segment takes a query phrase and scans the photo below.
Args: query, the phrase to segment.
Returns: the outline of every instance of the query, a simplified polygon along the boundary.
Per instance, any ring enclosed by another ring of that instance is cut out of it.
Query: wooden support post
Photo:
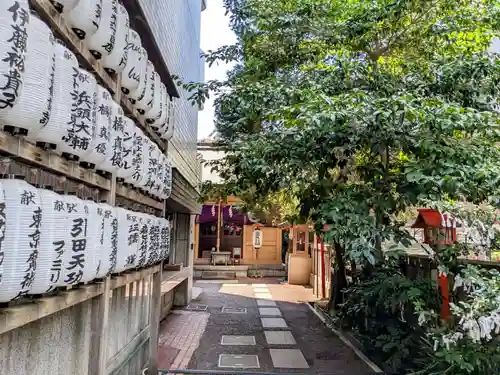
[[[92,326],[91,351],[89,367],[89,374],[96,375],[106,375],[107,354],[108,340],[108,328],[109,306],[111,294],[111,278],[109,275],[104,281],[104,292],[99,296],[93,299],[92,304]],[[105,199],[109,205],[114,206],[116,201],[117,182],[116,173],[113,173],[111,177],[111,184],[109,192],[106,192]],[[121,75],[118,75],[117,87],[114,98],[120,104],[121,89],[120,89]]]
[[[108,327],[109,303],[111,292],[110,281],[110,277],[107,277],[104,282],[104,293],[92,300],[92,319],[91,323],[92,327],[91,342],[91,349],[89,367],[89,374],[98,375],[106,375],[107,350],[108,340]]]
[[[170,264],[176,264],[177,262],[177,229],[178,215],[175,211],[172,216],[172,220],[171,239],[170,262]]]
[[[149,349],[149,362],[147,375],[158,375],[158,343],[160,320],[162,298],[161,297],[162,272],[163,268],[163,263],[158,272],[155,273],[152,278],[152,293],[150,301],[150,324],[149,328],[150,332]]]
[[[222,210],[221,200],[219,200],[218,205],[217,227],[217,232],[216,251],[218,252],[220,251],[221,243],[221,231],[222,227],[221,222],[221,208]]]

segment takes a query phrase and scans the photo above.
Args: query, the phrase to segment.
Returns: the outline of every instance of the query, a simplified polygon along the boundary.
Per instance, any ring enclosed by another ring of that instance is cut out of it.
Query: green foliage
[[[227,156],[214,166],[225,181],[225,192],[247,197],[254,203],[291,190],[301,219],[315,222],[318,233],[328,227],[327,240],[332,243],[338,261],[354,260],[372,272],[351,285],[346,293],[345,316],[355,314],[349,326],[355,329],[382,353],[382,360],[394,370],[413,369],[423,374],[440,373],[482,375],[496,373],[491,366],[478,364],[478,359],[497,358],[494,346],[483,347],[466,339],[453,344],[447,353],[432,346],[437,334],[454,334],[457,326],[443,327],[437,318],[436,292],[426,280],[410,280],[384,259],[382,243],[389,240],[403,246],[409,245],[409,234],[401,228],[400,216],[412,208],[435,202],[498,203],[500,180],[500,122],[498,116],[500,89],[500,60],[484,51],[500,29],[500,8],[497,0],[439,0],[431,1],[395,0],[224,0],[238,41],[236,46],[219,49],[206,57],[209,62],[235,60],[236,65],[224,81],[213,81],[206,84],[185,83],[184,88],[193,92],[192,103],[202,103],[212,91],[215,96],[216,128]],[[441,268],[456,274],[461,271],[455,257],[463,250],[458,245],[441,249],[435,260]],[[416,324],[416,313],[430,319],[423,328]]]
[[[225,4],[231,16],[231,24],[238,37],[238,45],[221,48],[206,55],[208,62],[236,60],[238,64],[225,81],[211,81],[206,84],[186,83],[185,88],[193,92],[192,101],[201,103],[211,91],[216,95],[216,127],[227,156],[215,165],[228,190],[252,197],[254,204],[270,195],[294,188],[302,219],[331,224],[330,238],[348,247],[353,258],[374,262],[381,258],[380,243],[390,237],[405,238],[391,218],[426,200],[439,200],[443,197],[481,202],[496,192],[500,175],[497,161],[500,155],[496,146],[500,133],[496,112],[500,72],[500,62],[483,52],[498,28],[498,7],[495,1],[474,2],[457,0],[430,1],[324,1],[226,0]],[[366,217],[371,207],[376,212],[375,221]]]

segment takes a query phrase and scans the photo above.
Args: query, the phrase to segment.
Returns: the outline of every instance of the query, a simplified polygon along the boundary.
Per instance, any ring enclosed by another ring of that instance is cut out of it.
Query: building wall
[[[147,21],[150,26],[170,73],[178,76],[186,82],[194,81],[199,82],[204,80],[203,62],[200,58],[200,40],[202,0],[139,0]],[[199,168],[199,163],[196,157],[196,149],[198,118],[198,106],[192,106],[187,99],[191,94],[179,87],[180,99],[176,100],[175,117],[175,128],[174,135],[169,145],[169,154],[174,165],[193,187],[200,183]]]
[[[260,227],[263,237],[263,242],[262,246],[259,250],[253,249],[253,235],[254,225],[245,225],[243,231],[243,257],[240,263],[244,265],[264,264],[268,265],[275,264],[282,264],[281,255],[281,245],[282,241],[281,236],[281,229],[272,227]],[[196,258],[195,263],[201,264],[208,263],[211,259],[200,259],[198,248],[199,240],[199,224],[195,224],[195,242],[194,246],[196,250],[194,253]]]
[[[207,181],[211,181],[213,183],[222,183],[222,180],[217,173],[211,171],[212,166],[206,165],[206,162],[222,159],[224,157],[224,153],[221,151],[206,149],[199,149],[199,154],[201,155],[202,163],[202,178],[201,176],[203,182]]]

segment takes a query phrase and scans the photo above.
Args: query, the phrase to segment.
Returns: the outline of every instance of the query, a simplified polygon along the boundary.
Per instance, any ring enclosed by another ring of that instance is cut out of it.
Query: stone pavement
[[[330,330],[319,319],[304,302],[313,300],[311,289],[297,286],[281,285],[277,279],[253,279],[238,283],[216,283],[198,282],[194,285],[202,291],[185,310],[175,310],[161,325],[159,349],[159,368],[182,369],[256,371],[335,375],[366,375],[373,374],[373,370],[367,365]]]

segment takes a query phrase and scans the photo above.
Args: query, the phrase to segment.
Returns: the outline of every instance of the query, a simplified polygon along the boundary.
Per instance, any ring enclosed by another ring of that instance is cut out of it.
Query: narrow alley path
[[[172,369],[235,370],[340,375],[366,375],[374,373],[367,365],[330,330],[326,327],[304,302],[311,300],[311,291],[306,288],[279,284],[277,280],[263,280],[245,284],[195,283],[200,295],[186,309],[174,311],[162,324],[160,334],[159,367]]]

